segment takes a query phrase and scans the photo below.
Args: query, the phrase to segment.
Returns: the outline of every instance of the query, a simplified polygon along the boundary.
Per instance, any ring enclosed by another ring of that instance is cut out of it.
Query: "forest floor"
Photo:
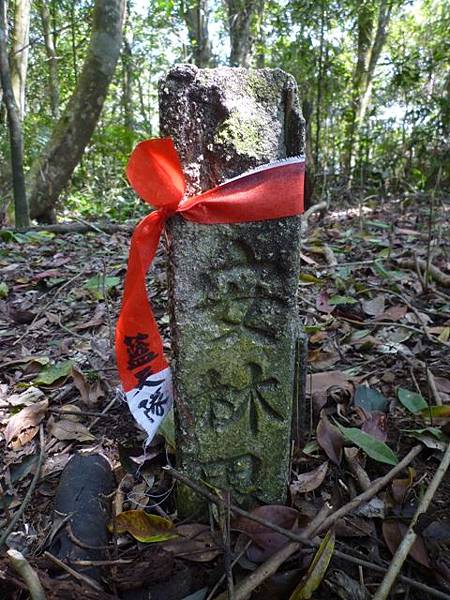
[[[173,479],[162,467],[174,459],[173,435],[167,425],[164,436],[156,436],[144,463],[141,458],[144,436],[135,425],[120,392],[113,354],[114,325],[118,313],[129,242],[128,233],[51,234],[44,232],[18,234],[0,230],[0,455],[0,540],[17,511],[25,509],[5,544],[22,552],[37,571],[49,598],[148,598],[130,590],[144,587],[153,599],[188,598],[195,600],[216,597],[227,583],[213,589],[226,570],[223,564],[237,559],[232,569],[237,585],[286,543],[286,538],[243,517],[237,525],[232,519],[230,540],[212,516],[210,526],[189,522],[180,525],[176,518]],[[450,250],[449,207],[435,199],[430,226],[429,198],[414,196],[382,200],[371,198],[356,207],[345,207],[310,217],[301,255],[301,316],[309,338],[307,391],[308,407],[302,410],[302,433],[294,449],[288,507],[262,507],[251,514],[301,534],[324,505],[343,506],[367,489],[420,443],[423,450],[374,497],[333,523],[333,535],[327,536],[308,571],[314,549],[302,544],[273,577],[261,582],[251,598],[289,599],[297,585],[296,600],[308,597],[307,587],[320,585],[313,598],[368,598],[374,593],[441,461],[450,435]],[[55,532],[54,498],[62,471],[70,457],[76,452],[105,454],[111,462],[115,478],[115,511],[142,510],[173,521],[181,539],[154,542],[160,531],[155,520],[117,521],[112,526],[116,533],[107,548],[103,548],[102,588],[87,577],[63,579],[49,556],[41,556]],[[403,598],[450,597],[450,477],[443,479],[425,515],[419,519],[417,542],[400,572],[406,579],[396,581],[396,594]],[[165,261],[161,249],[149,276],[152,304],[169,347]],[[0,597],[5,600],[27,598],[26,586],[8,562],[0,548]],[[431,255],[433,267],[427,284],[427,259]],[[382,568],[380,573],[365,565],[364,561]],[[422,583],[432,587],[430,592],[416,587]],[[31,490],[31,501],[24,505],[25,495]],[[344,559],[350,553],[357,564]],[[136,536],[153,543],[136,542]]]

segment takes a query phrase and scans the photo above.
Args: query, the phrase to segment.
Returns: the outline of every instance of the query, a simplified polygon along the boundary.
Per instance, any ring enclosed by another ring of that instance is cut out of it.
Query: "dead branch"
[[[76,571],[53,555],[50,552],[46,551],[42,555],[64,570],[77,580],[84,583],[90,587],[98,592],[104,592],[102,586],[93,579]]]
[[[413,259],[407,258],[399,258],[395,260],[397,265],[401,268],[408,269],[416,271],[416,264],[422,273],[426,272],[427,266],[427,262],[423,259],[417,258],[417,261]],[[445,287],[450,288],[450,275],[448,275],[442,271],[434,265],[430,263],[429,268],[429,275],[438,283]]]

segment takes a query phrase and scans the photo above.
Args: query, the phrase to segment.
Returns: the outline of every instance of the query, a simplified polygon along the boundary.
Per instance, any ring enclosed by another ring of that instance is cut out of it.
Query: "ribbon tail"
[[[163,344],[154,315],[148,300],[146,285],[146,275],[155,255],[166,218],[164,211],[155,211],[143,219],[136,228],[132,236],[122,306],[117,325],[115,342],[118,371],[132,415],[148,434],[147,445],[153,438],[160,424],[169,411],[173,402],[172,381],[170,369],[163,353]]]

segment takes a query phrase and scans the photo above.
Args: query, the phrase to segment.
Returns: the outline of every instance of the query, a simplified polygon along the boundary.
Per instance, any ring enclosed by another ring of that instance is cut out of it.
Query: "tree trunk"
[[[360,129],[366,115],[370,100],[376,67],[387,36],[387,32],[392,10],[392,0],[379,0],[375,3],[371,0],[365,0],[358,9],[357,25],[358,29],[358,39],[357,62],[354,70],[351,108],[347,125],[347,148],[344,160],[345,169],[350,181],[354,166],[359,137]]]
[[[3,98],[7,110],[11,152],[11,160],[15,215],[15,223],[17,228],[29,227],[29,212],[26,194],[23,166],[23,145],[22,132],[20,118],[13,91],[7,51],[5,23],[5,17],[6,11],[5,0],[0,0],[0,76],[3,93]]]
[[[213,59],[208,29],[208,0],[186,0],[182,5],[183,17],[187,26],[193,60],[194,64],[200,68],[204,68],[212,66]]]
[[[123,124],[126,129],[130,132],[133,131],[134,126],[133,109],[133,97],[132,93],[133,79],[133,61],[131,43],[128,36],[128,32],[130,25],[129,19],[131,6],[130,5],[130,0],[127,0],[126,16],[125,20],[123,48],[121,57],[122,59],[122,95],[121,102],[122,106]]]
[[[49,218],[58,198],[79,162],[96,126],[119,55],[122,41],[122,31],[125,0],[96,0],[94,14],[92,34],[85,62],[74,92],[64,112],[56,125],[51,137],[41,156],[33,164],[28,175],[31,216],[43,220]]]
[[[50,14],[47,0],[41,0],[39,4],[39,9],[41,20],[47,57],[49,92],[51,114],[53,118],[57,119],[59,116],[59,93],[58,70],[55,39],[52,31]]]
[[[26,78],[28,62],[29,33],[31,0],[16,0],[15,4],[14,19],[14,28],[11,43],[11,83],[18,110],[19,119],[22,121],[25,113],[25,98]]]
[[[231,48],[230,57],[230,66],[237,66],[248,67],[252,49],[253,41],[251,34],[251,25],[259,4],[263,0],[226,0],[228,12],[228,22]]]

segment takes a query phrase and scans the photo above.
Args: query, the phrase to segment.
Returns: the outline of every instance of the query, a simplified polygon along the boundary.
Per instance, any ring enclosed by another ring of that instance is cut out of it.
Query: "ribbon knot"
[[[147,296],[146,275],[155,255],[166,220],[176,213],[193,222],[209,224],[218,223],[234,223],[278,219],[303,213],[304,161],[302,157],[295,157],[260,167],[251,172],[235,178],[199,195],[185,199],[186,183],[178,155],[170,138],[145,141],[139,144],[132,153],[127,168],[127,176],[133,188],[144,201],[157,209],[142,219],[132,235],[122,306],[116,329],[116,355],[119,374],[131,411],[138,422],[148,433],[147,443],[151,440],[172,404],[172,389],[170,369],[164,355],[163,343]]]

